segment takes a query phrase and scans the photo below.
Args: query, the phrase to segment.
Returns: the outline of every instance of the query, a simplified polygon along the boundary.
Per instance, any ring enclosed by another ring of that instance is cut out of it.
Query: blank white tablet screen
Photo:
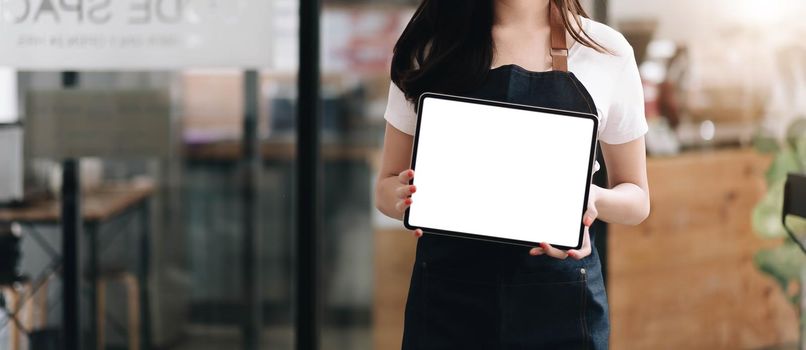
[[[422,113],[419,122],[414,184],[418,189],[412,196],[408,224],[412,226],[532,242],[545,242],[555,245],[574,247],[578,245],[586,186],[590,164],[595,123],[590,119],[428,97],[421,102]]]

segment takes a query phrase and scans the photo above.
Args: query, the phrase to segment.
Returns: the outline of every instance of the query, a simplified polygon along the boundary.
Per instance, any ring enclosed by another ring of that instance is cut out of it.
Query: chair
[[[0,285],[0,292],[6,301],[6,310],[10,319],[8,324],[10,345],[9,350],[20,350],[21,337],[24,332],[29,332],[34,329],[34,303],[39,311],[37,328],[42,329],[47,326],[47,298],[49,278],[45,279],[34,296],[34,286],[29,279],[22,277],[15,282],[5,285]],[[128,321],[128,346],[130,350],[140,350],[140,320],[139,283],[134,275],[122,269],[112,269],[99,273],[96,283],[97,293],[97,349],[105,349],[106,299],[106,287],[109,283],[116,282],[123,284],[126,290]],[[24,312],[24,317],[22,321],[18,316]]]
[[[98,276],[96,282],[97,298],[96,296],[97,313],[96,317],[97,337],[96,342],[98,349],[105,349],[106,298],[106,285],[112,282],[117,282],[123,284],[126,290],[127,309],[128,319],[128,346],[129,350],[140,350],[140,312],[139,291],[140,287],[137,278],[131,273],[123,269],[110,269],[105,271],[101,271]]]
[[[39,312],[37,328],[44,328],[47,323],[47,299],[49,278],[44,280],[38,290],[34,290],[35,287],[31,280],[25,277],[20,277],[18,280],[10,284],[0,285],[0,292],[6,302],[5,309],[8,315],[9,320],[7,324],[9,331],[10,350],[20,350],[22,334],[34,330],[34,303]],[[20,320],[19,315],[24,313],[24,319]],[[21,325],[23,329],[19,329]]]
[[[785,229],[790,236],[798,245],[805,254],[806,252],[806,247],[802,241],[796,235],[791,228],[787,226],[786,218],[791,215],[800,217],[806,219],[806,175],[792,173],[788,175],[787,182],[785,183],[782,216],[782,223]]]
[[[97,307],[96,321],[97,333],[96,343],[99,350],[103,350],[105,345],[106,307],[106,288],[109,283],[121,283],[126,289],[126,303],[128,318],[127,336],[129,344],[129,350],[140,350],[140,284],[135,276],[124,269],[120,268],[118,269],[110,269],[99,273],[95,283],[98,293],[95,300]]]

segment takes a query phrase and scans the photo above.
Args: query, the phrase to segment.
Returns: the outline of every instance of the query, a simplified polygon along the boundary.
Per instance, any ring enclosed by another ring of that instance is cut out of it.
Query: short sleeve
[[[392,82],[390,85],[386,110],[385,109],[384,119],[395,128],[409,135],[414,135],[416,127],[416,114],[414,104],[407,100],[403,92]]]
[[[599,136],[601,141],[608,144],[620,144],[635,140],[646,133],[648,129],[645,114],[645,107],[643,87],[638,68],[631,49],[625,59],[619,74],[616,76],[610,105],[607,111],[607,118],[604,123],[603,129]]]

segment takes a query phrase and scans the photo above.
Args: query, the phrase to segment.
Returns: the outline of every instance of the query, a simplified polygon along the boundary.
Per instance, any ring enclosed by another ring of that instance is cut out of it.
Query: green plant
[[[806,261],[806,256],[796,243],[789,238],[781,222],[781,217],[783,202],[783,190],[787,174],[792,172],[806,173],[806,119],[800,119],[791,124],[783,141],[771,137],[757,136],[754,141],[755,148],[762,152],[772,154],[774,158],[772,163],[766,174],[767,192],[760,202],[754,208],[752,220],[755,232],[765,239],[784,239],[782,243],[776,247],[760,250],[754,257],[754,261],[758,268],[764,273],[775,279],[789,299],[793,304],[798,305],[800,300],[799,289],[792,286],[800,286],[800,279],[802,270]],[[788,226],[792,228],[794,232],[806,235],[806,220],[798,218],[787,218]]]

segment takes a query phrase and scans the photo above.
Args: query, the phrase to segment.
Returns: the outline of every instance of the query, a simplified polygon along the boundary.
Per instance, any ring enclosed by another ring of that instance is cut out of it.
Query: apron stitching
[[[577,90],[580,95],[582,96],[584,101],[585,101],[588,108],[589,113],[598,115],[591,107],[590,102],[587,97],[582,91],[575,80],[571,75],[570,72],[567,76]]]
[[[498,324],[498,331],[499,336],[498,345],[499,350],[504,348],[504,332],[505,322],[508,315],[505,310],[504,303],[505,305],[504,298],[503,287],[502,283],[498,283],[497,289],[498,299],[498,310],[500,311],[499,315]]]
[[[428,288],[426,275],[427,273],[427,263],[423,261],[420,277],[420,281],[422,285],[421,294],[422,292],[422,297],[420,301],[421,327],[421,332],[424,336],[420,340],[419,345],[418,343],[420,349],[425,349],[425,344],[428,337],[427,316],[427,310]]]
[[[578,281],[569,281],[565,282],[547,282],[519,283],[512,283],[509,285],[514,286],[545,286],[560,285],[573,284],[577,284],[580,282]]]
[[[558,71],[554,71],[532,72],[525,72],[521,70],[519,69],[521,68],[513,68],[512,72],[513,72],[522,76],[530,78],[541,78],[543,74],[544,75],[557,74],[566,73],[564,72]]]
[[[584,349],[589,349],[589,343],[588,339],[589,337],[589,333],[587,327],[586,312],[587,304],[586,306],[587,278],[587,270],[584,266],[583,268],[581,288],[581,314],[580,321],[582,325],[583,339]]]

